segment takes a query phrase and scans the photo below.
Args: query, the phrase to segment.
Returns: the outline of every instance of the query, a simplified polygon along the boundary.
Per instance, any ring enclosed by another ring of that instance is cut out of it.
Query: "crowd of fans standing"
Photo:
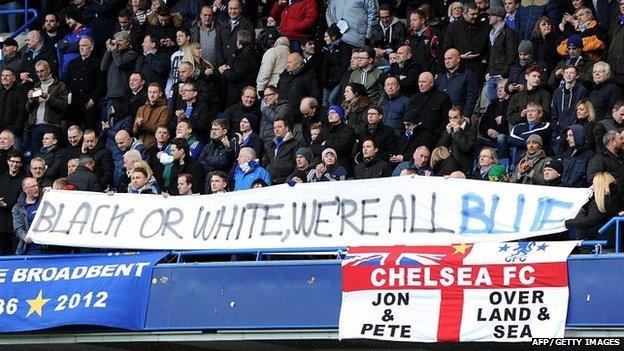
[[[0,254],[53,253],[62,249],[31,244],[26,235],[45,189],[54,189],[181,196],[243,190],[277,184],[362,179],[405,175],[438,176],[552,186],[593,187],[594,195],[576,218],[566,221],[572,238],[594,237],[603,222],[624,209],[624,100],[624,0],[477,0],[473,2],[437,0],[228,0],[72,0],[41,3],[42,25],[27,32],[23,48],[11,37],[2,42],[0,105]]]

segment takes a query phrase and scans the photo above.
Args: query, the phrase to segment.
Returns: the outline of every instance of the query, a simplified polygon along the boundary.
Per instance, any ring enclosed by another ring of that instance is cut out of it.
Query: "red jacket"
[[[270,14],[279,24],[278,28],[281,34],[291,40],[299,40],[304,36],[310,34],[312,29],[318,18],[318,8],[316,0],[291,0],[291,4],[283,6],[279,5],[279,1],[275,2]]]

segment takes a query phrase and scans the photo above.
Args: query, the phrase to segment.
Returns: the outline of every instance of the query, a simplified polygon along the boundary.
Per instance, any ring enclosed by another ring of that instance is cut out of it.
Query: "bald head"
[[[412,56],[412,51],[410,46],[404,45],[406,46],[402,46],[397,49],[397,62],[402,63],[406,62],[410,60]]]
[[[26,43],[29,48],[35,50],[41,47],[43,44],[42,36],[40,32],[36,30],[32,30],[27,34],[26,39]]]
[[[303,62],[303,60],[302,56],[298,53],[290,53],[287,58],[286,69],[288,72],[292,72],[302,66]]]
[[[125,151],[129,150],[132,144],[132,139],[129,134],[126,130],[119,130],[115,135],[115,141],[117,145],[121,151]]]
[[[432,73],[425,71],[427,72],[424,72],[419,75],[418,84],[420,92],[423,93],[427,92],[433,89],[434,78],[432,74]]]
[[[275,46],[283,45],[284,46],[290,46],[290,42],[288,38],[283,36],[277,39],[274,45]]]
[[[453,48],[448,50],[447,50],[444,56],[444,62],[446,69],[452,71],[456,70],[459,66],[460,62],[460,55],[459,51]]]

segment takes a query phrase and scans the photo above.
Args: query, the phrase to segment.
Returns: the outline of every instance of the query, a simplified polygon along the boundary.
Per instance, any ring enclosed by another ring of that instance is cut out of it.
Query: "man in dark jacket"
[[[609,130],[613,130],[620,133],[624,130],[624,100],[619,100],[614,104],[612,109],[611,118],[604,119],[596,123],[594,131],[595,139],[597,144],[597,148],[601,148],[602,144],[597,143],[602,143],[602,138]]]
[[[416,111],[407,111],[403,118],[403,122],[405,130],[398,142],[396,153],[390,157],[390,161],[394,164],[407,161],[411,158],[419,146],[425,146],[421,141],[421,137],[418,130],[422,124],[420,116],[418,115]]]
[[[621,98],[621,89],[616,84],[611,81],[611,70],[610,65],[604,62],[596,62],[593,67],[593,77],[595,85],[589,96],[589,99],[592,103],[594,107],[596,115],[596,121],[599,121],[608,118],[609,109]]]
[[[296,152],[299,148],[304,146],[300,140],[295,138],[292,133],[289,121],[284,118],[277,118],[274,122],[274,138],[273,142],[266,152],[264,158],[264,162],[266,169],[269,173],[273,184],[280,184],[285,182],[287,177],[295,170],[295,160]]]
[[[446,69],[443,73],[438,74],[436,81],[436,88],[448,94],[452,101],[453,105],[460,107],[464,111],[464,115],[469,118],[471,117],[475,108],[477,100],[479,96],[479,88],[471,71],[463,69],[460,65],[460,53],[455,49],[449,49],[444,55],[444,65]]]
[[[586,179],[588,165],[594,154],[585,142],[585,130],[582,126],[574,124],[567,128],[566,133],[566,141],[568,148],[562,155],[563,175],[563,185],[570,187],[586,187],[590,185],[591,182]]]
[[[461,110],[455,106],[448,111],[448,122],[436,146],[446,146],[451,152],[452,156],[460,164],[462,172],[467,176],[470,174],[471,166],[471,155],[474,144],[471,138],[470,130],[470,126],[468,122],[464,117]]]
[[[322,152],[326,148],[331,148],[336,151],[338,158],[337,163],[345,167],[347,171],[351,170],[352,162],[352,153],[355,142],[355,132],[352,126],[345,123],[345,114],[343,109],[337,105],[333,105],[328,108],[327,118],[329,123],[329,127],[323,128],[316,140],[314,140],[310,148],[313,153],[316,157],[320,157]]]
[[[579,101],[587,97],[588,91],[581,83],[577,81],[578,71],[578,67],[572,65],[565,68],[563,75],[564,84],[558,87],[554,90],[553,94],[551,110],[552,115],[551,119],[551,123],[553,130],[553,149],[558,153],[558,147],[565,138],[564,132],[573,122],[576,116],[576,106]]]
[[[231,58],[227,60],[225,64],[219,66],[218,70],[225,85],[227,97],[226,102],[226,107],[235,104],[238,100],[239,95],[243,87],[250,85],[255,85],[257,74],[259,67],[259,63],[253,49],[253,37],[251,32],[245,30],[241,30],[236,34],[237,42],[237,49]]]
[[[409,110],[415,111],[419,118],[418,127],[414,131],[420,140],[420,145],[424,145],[433,150],[446,124],[447,114],[452,105],[451,100],[448,94],[439,90],[434,87],[433,75],[428,72],[423,72],[419,77],[419,93],[412,97],[410,100]]]
[[[395,52],[404,43],[407,36],[407,28],[397,17],[393,16],[392,8],[389,4],[384,4],[379,6],[379,18],[380,20],[378,24],[373,25],[371,37],[371,45],[374,49],[378,57],[387,57],[390,53]]]
[[[622,134],[610,129],[602,138],[602,143],[603,147],[597,148],[597,151],[590,161],[587,167],[587,181],[592,182],[595,175],[599,172],[609,172],[616,180],[616,184],[620,194],[624,188],[624,163],[620,155],[624,141]]]
[[[0,81],[2,85],[0,89],[0,130],[10,129],[21,141],[26,121],[26,105],[25,94],[16,81],[16,72],[9,68],[7,68],[1,71]]]
[[[541,68],[537,66],[527,68],[525,73],[526,85],[521,91],[512,95],[507,111],[507,120],[513,125],[515,125],[526,120],[526,108],[529,103],[533,102],[541,105],[543,113],[541,120],[548,122],[550,121],[550,115],[551,97],[549,93],[540,87],[541,81]]]
[[[200,44],[202,48],[202,57],[213,65],[218,65],[217,39],[220,35],[221,27],[220,23],[217,23],[214,17],[214,13],[210,5],[201,6],[199,20],[196,25],[194,25],[190,28],[192,41]]]
[[[327,119],[327,111],[324,107],[319,105],[319,103],[317,99],[313,97],[306,97],[301,100],[299,108],[302,118],[302,136],[304,141],[308,146],[312,141],[311,131],[310,128],[313,124],[318,123],[325,127],[329,126]]]
[[[182,23],[179,14],[172,14],[170,10],[167,6],[159,6],[156,13],[158,20],[154,25],[147,23],[146,34],[153,38],[158,40],[161,45],[161,49],[168,58],[179,49],[176,40],[176,34]]]
[[[216,65],[220,65],[226,63],[231,62],[237,50],[238,33],[243,30],[246,31],[252,35],[251,39],[253,42],[255,30],[254,26],[248,18],[242,15],[242,0],[232,0],[227,2],[228,20],[220,23],[221,28],[218,32],[217,41],[217,50],[218,56]]]
[[[374,105],[368,108],[367,117],[368,123],[366,128],[362,128],[357,131],[358,150],[361,150],[363,141],[367,139],[374,139],[376,144],[378,147],[378,156],[385,161],[389,162],[391,156],[396,152],[397,146],[397,139],[393,129],[383,124],[383,110],[380,106]]]
[[[145,79],[144,75],[140,72],[136,71],[130,75],[129,80],[129,89],[126,94],[126,98],[128,102],[129,107],[128,111],[133,120],[137,113],[138,109],[146,103],[147,99],[147,84],[145,84]]]
[[[67,111],[68,124],[71,125],[75,124],[80,125],[85,129],[95,129],[97,121],[99,123],[99,106],[101,98],[105,95],[106,84],[106,80],[100,69],[100,59],[93,55],[94,43],[91,38],[84,37],[79,40],[79,48],[80,56],[70,61],[64,79],[67,86],[72,95],[71,103],[69,105]]]
[[[203,147],[198,160],[203,167],[207,175],[206,180],[208,184],[213,171],[218,170],[228,172],[234,159],[233,149],[234,145],[231,145],[228,136],[229,125],[226,120],[222,118],[219,118],[212,121],[210,135],[210,141]]]
[[[183,138],[174,138],[170,144],[173,161],[170,167],[165,167],[162,178],[163,178],[163,191],[167,191],[171,195],[179,195],[178,186],[178,177],[182,174],[191,174],[194,180],[193,187],[193,193],[200,193],[205,187],[204,183],[205,175],[204,169],[200,163],[196,161],[191,157],[187,140]]]
[[[397,62],[391,64],[390,68],[389,75],[398,78],[403,94],[409,98],[418,92],[418,80],[417,78],[423,70],[420,64],[412,59],[412,52],[410,46],[405,45],[397,48]]]
[[[135,71],[141,72],[147,84],[154,82],[161,84],[161,86],[165,86],[166,80],[169,73],[170,60],[166,54],[159,49],[160,45],[157,37],[150,35],[145,35],[142,46],[143,50],[141,56],[140,54],[135,63]]]
[[[537,61],[534,54],[534,46],[532,42],[527,40],[522,40],[518,46],[518,60],[511,66],[509,76],[507,82],[506,90],[510,95],[522,91],[525,87],[527,82],[525,77],[527,68],[535,66],[540,67],[540,86],[544,88],[547,86],[548,74],[545,62]]]
[[[496,93],[497,84],[504,78],[508,78],[512,65],[516,62],[517,58],[518,37],[516,31],[508,27],[505,21],[506,14],[504,8],[497,6],[491,6],[487,11],[489,18],[489,24],[493,27],[490,31],[488,68],[486,78],[486,95],[489,101],[493,101],[497,98]],[[465,112],[466,117],[472,115]]]
[[[83,191],[87,191],[100,192],[104,190],[100,184],[97,176],[95,172],[93,171],[95,166],[95,162],[92,157],[87,155],[82,155],[79,160],[79,164],[75,171],[67,177],[67,181],[72,184],[76,185],[77,190]]]
[[[44,44],[43,38],[40,32],[36,30],[31,30],[26,37],[26,46],[22,55],[22,63],[20,71],[20,80],[26,90],[27,89],[31,88],[33,84],[39,80],[35,68],[35,63],[41,60],[48,62],[50,64],[52,72],[58,72],[59,61],[55,48]]]
[[[170,131],[174,131],[179,121],[187,119],[192,123],[195,133],[201,142],[205,143],[208,139],[210,135],[210,126],[215,114],[205,103],[198,101],[198,89],[196,84],[192,82],[182,84],[181,95],[182,104],[176,109],[172,111],[172,117],[169,122],[170,128],[169,126]]]
[[[13,223],[11,211],[18,199],[21,192],[21,183],[24,177],[23,164],[23,159],[21,155],[18,151],[12,151],[7,156],[8,170],[0,175],[0,255],[7,255],[15,253],[15,237],[12,223]]]
[[[230,126],[232,126],[229,131],[231,137],[239,130],[240,121],[243,115],[248,114],[252,114],[256,116],[256,120],[260,121],[261,116],[260,105],[257,100],[257,90],[251,86],[245,86],[242,90],[240,101],[235,104],[228,107],[224,112],[224,117]],[[251,126],[254,132],[258,133],[260,129],[259,123]]]
[[[610,42],[607,52],[607,61],[611,67],[614,81],[617,84],[621,87],[624,87],[624,11],[624,7],[620,1],[619,14],[613,18],[608,35]],[[600,13],[598,16],[604,15],[604,13]]]
[[[447,27],[443,43],[443,49],[445,53],[450,48],[454,48],[459,51],[464,63],[464,67],[472,72],[478,80],[480,86],[484,79],[486,67],[483,62],[487,56],[489,41],[489,27],[487,23],[478,21],[478,15],[479,11],[473,3],[467,7],[463,18],[452,23]]]
[[[313,97],[320,100],[322,96],[317,79],[310,71],[304,69],[303,59],[299,53],[292,53],[288,55],[285,69],[280,75],[277,87],[279,95],[287,100],[291,107],[291,111],[298,111],[301,101],[305,97]],[[301,123],[298,113],[294,115],[298,117],[293,123]]]
[[[83,144],[80,152],[84,155],[88,155],[94,159],[94,171],[96,174],[100,184],[105,188],[114,189],[113,177],[114,169],[114,165],[111,152],[105,148],[105,142],[99,142],[98,138],[93,130],[85,130],[83,137]]]
[[[44,159],[46,166],[45,175],[51,179],[55,180],[58,178],[63,176],[67,173],[65,161],[64,152],[59,146],[59,136],[54,132],[48,132],[43,135],[42,144],[42,148],[36,156]]]
[[[389,163],[383,160],[378,154],[379,150],[375,140],[370,138],[364,140],[362,144],[362,149],[363,161],[354,167],[354,179],[370,179],[375,178],[388,177],[392,175],[392,168]]]

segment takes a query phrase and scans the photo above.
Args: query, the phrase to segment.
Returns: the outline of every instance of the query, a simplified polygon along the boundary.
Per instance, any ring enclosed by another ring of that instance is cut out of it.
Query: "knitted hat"
[[[506,13],[503,7],[497,6],[490,6],[490,8],[485,12],[489,15],[492,15],[504,18],[506,17]]]
[[[518,53],[528,53],[533,54],[534,52],[534,47],[531,41],[526,40],[522,40],[519,45],[518,48]]]
[[[583,48],[583,42],[581,38],[578,34],[573,34],[568,38],[567,45],[568,48],[572,47],[577,48]]]
[[[338,114],[339,115],[342,122],[345,122],[345,113],[341,106],[337,105],[330,105],[329,109],[328,110],[328,114],[332,112],[334,112]]]
[[[503,181],[506,173],[506,168],[502,165],[498,164],[491,167],[488,173],[488,179],[492,181]]]
[[[543,168],[551,168],[559,173],[560,175],[563,174],[563,166],[562,162],[556,159],[551,159],[551,160],[547,162]]]
[[[306,147],[301,147],[296,151],[296,155],[300,155],[304,157],[309,163],[311,163],[314,157],[310,149]]]
[[[541,146],[543,147],[543,141],[541,137],[537,134],[531,134],[528,138],[526,142],[527,144],[530,142],[536,142]]]
[[[418,114],[415,110],[408,110],[403,117],[403,122],[405,122],[417,124],[420,120],[420,118]]]
[[[336,151],[332,148],[327,148],[323,150],[321,156],[321,160],[324,159],[324,156],[329,153],[333,153],[337,158],[337,154]]]
[[[65,16],[66,18],[70,18],[79,23],[84,24],[83,21],[83,19],[80,11],[76,9],[72,8],[71,8],[65,13]]]
[[[244,119],[248,119],[246,120],[250,123],[252,130],[252,131],[256,132],[258,131],[260,126],[260,122],[259,117],[252,113],[245,113],[241,116],[241,120]]]

